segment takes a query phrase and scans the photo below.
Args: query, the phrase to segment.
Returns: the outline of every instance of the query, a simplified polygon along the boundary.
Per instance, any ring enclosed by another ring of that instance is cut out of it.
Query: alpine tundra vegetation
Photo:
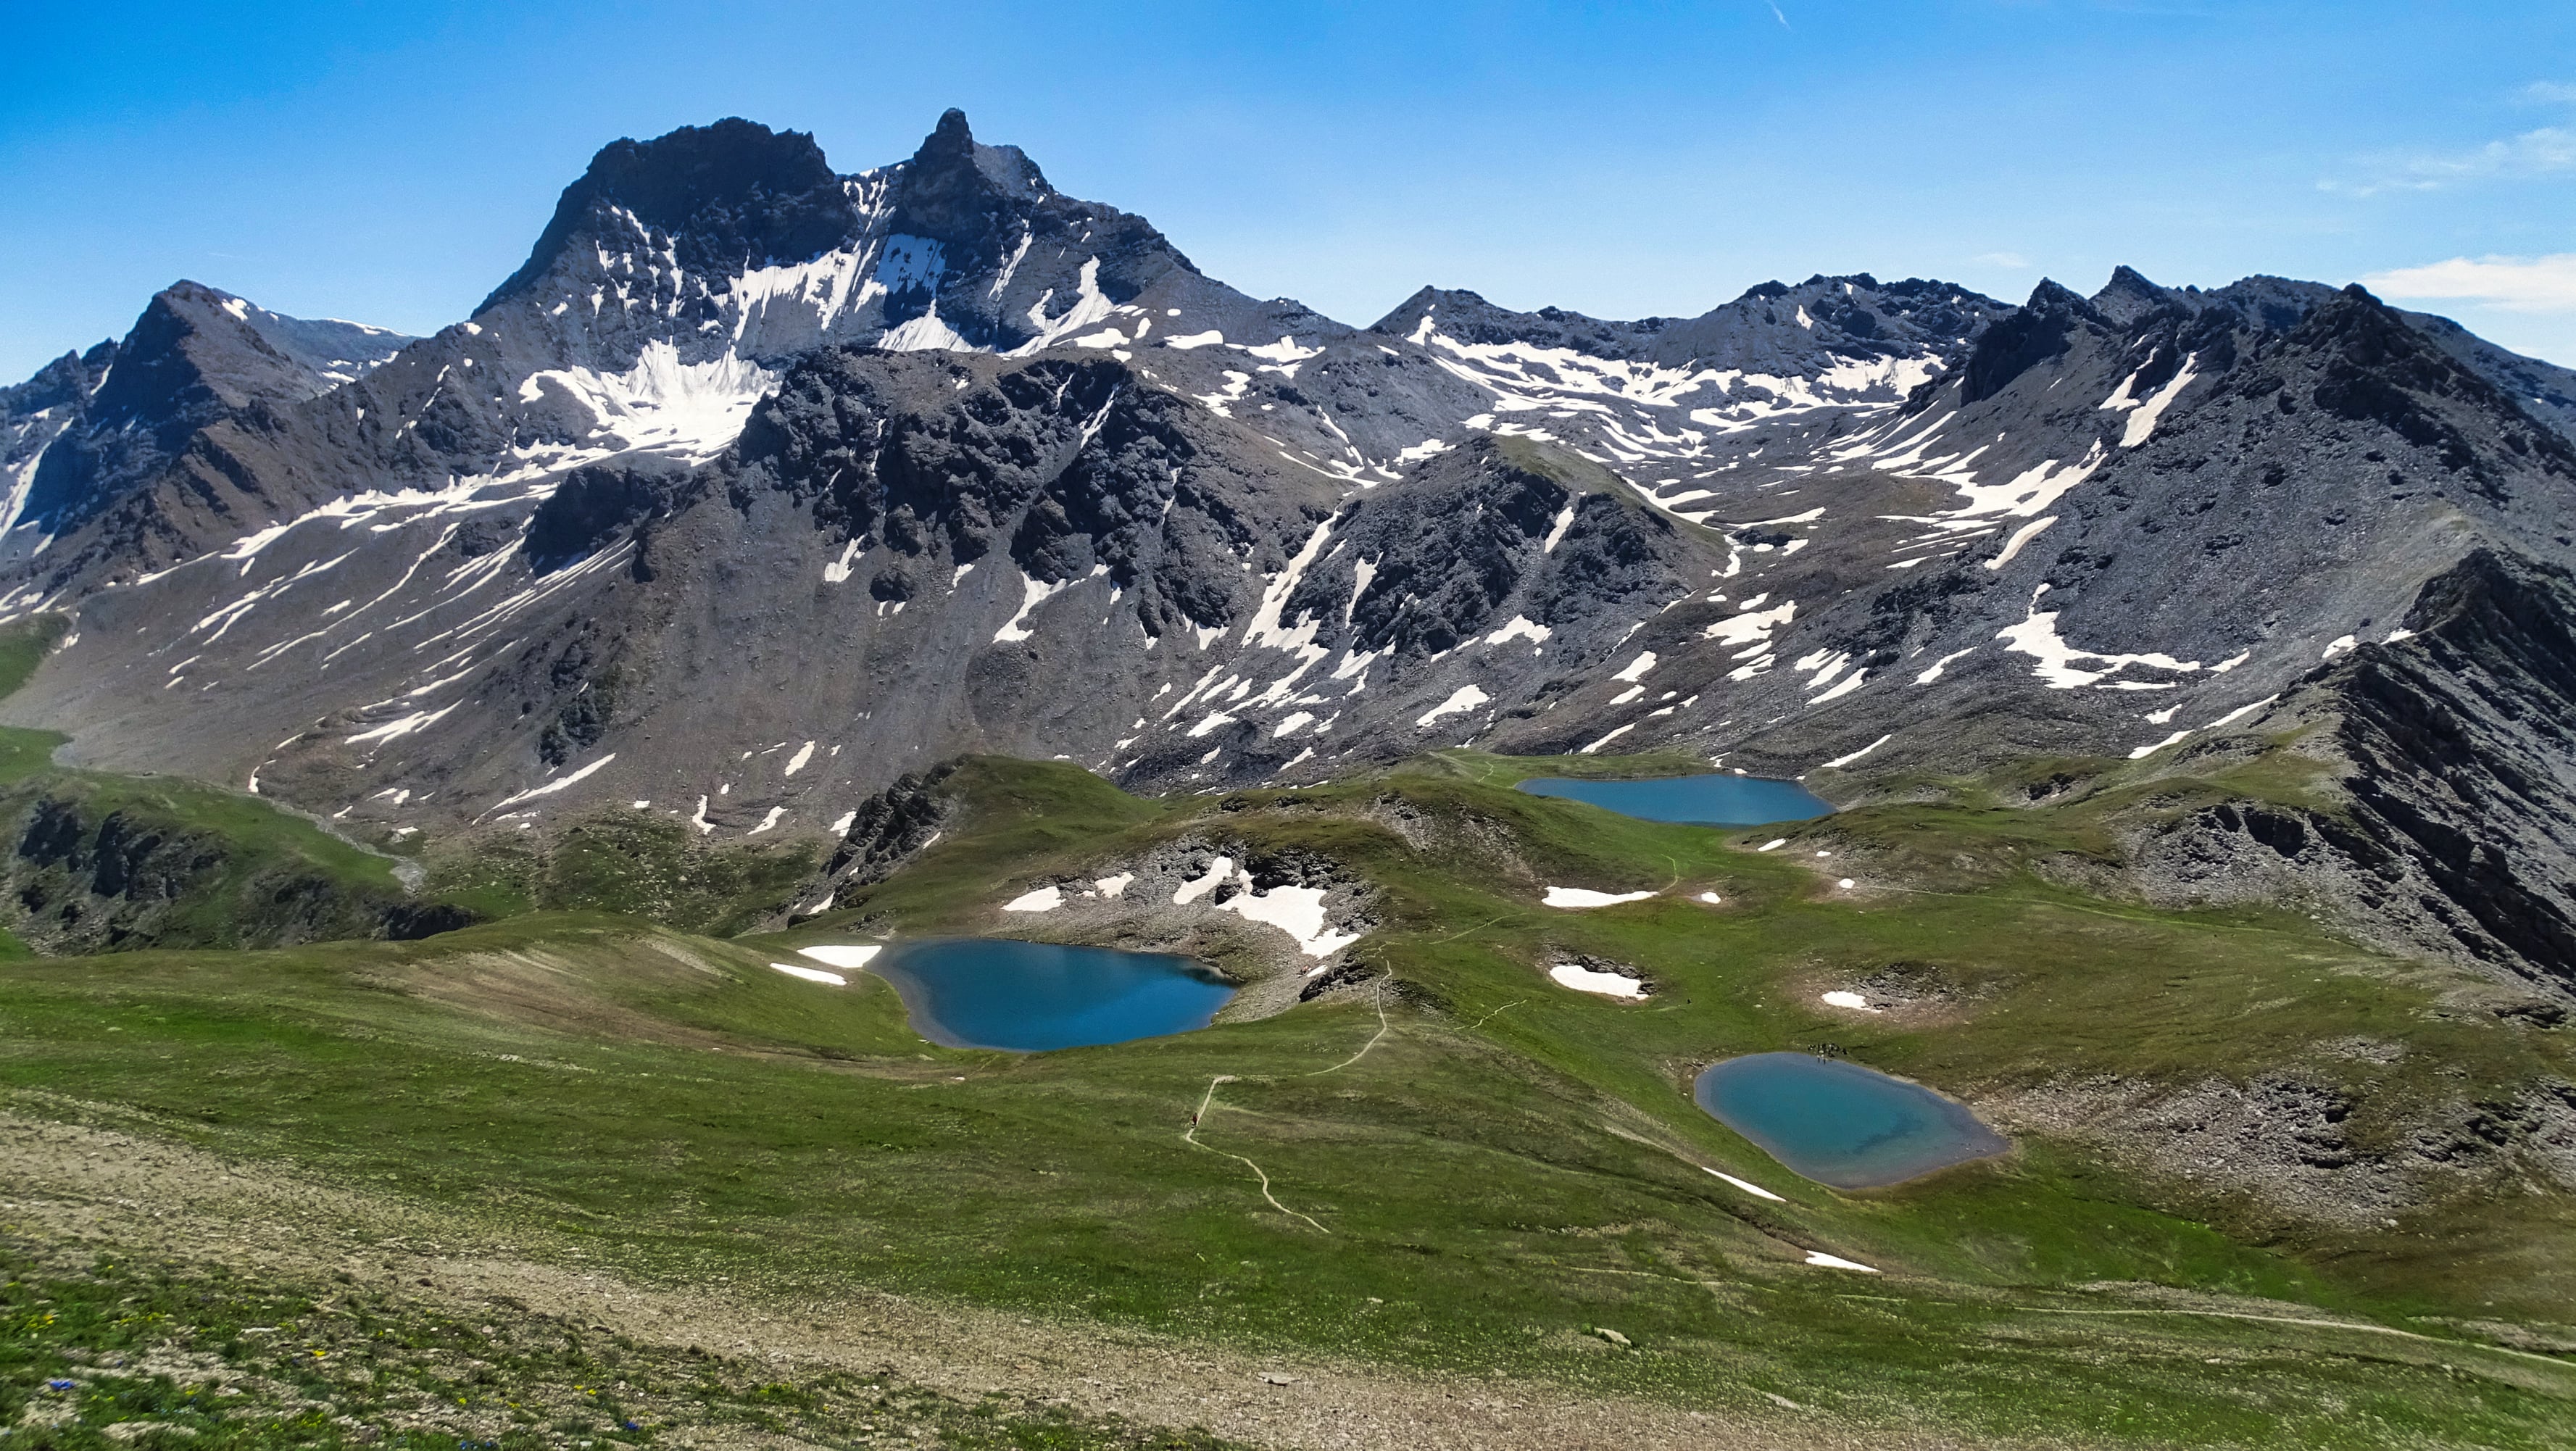
[[[2267,277],[2175,290],[2123,267],[2089,297],[2044,280],[2020,303],[1866,273],[1763,284],[1698,316],[1611,321],[1427,287],[1366,327],[1229,288],[1138,215],[1073,197],[951,109],[907,160],[844,175],[809,137],[734,118],[600,149],[511,276],[431,337],[287,317],[194,281],[154,295],[133,328],[0,391],[0,947],[0,1445],[780,1446],[2570,1446],[2576,1424],[2576,375],[2349,288]]]

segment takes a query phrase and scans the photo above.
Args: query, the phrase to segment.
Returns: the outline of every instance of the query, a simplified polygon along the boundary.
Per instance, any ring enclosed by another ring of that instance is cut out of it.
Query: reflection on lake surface
[[[1701,1072],[1693,1094],[1701,1107],[1802,1177],[1847,1190],[1894,1185],[1957,1164],[2004,1152],[2010,1145],[1963,1106],[1927,1089],[1855,1064],[1792,1052],[1770,1052],[1727,1059]]]
[[[1567,778],[1535,778],[1519,783],[1519,789],[1530,794],[1583,801],[1620,814],[1653,821],[1737,827],[1810,819],[1831,814],[1835,808],[1796,782],[1734,775],[1709,774],[1637,780],[1587,780]]]
[[[1206,968],[1183,957],[1001,939],[936,939],[893,945],[866,965],[897,987],[915,1031],[941,1045],[1032,1051],[1114,1043],[1196,1030],[1207,1026],[1236,990]]]

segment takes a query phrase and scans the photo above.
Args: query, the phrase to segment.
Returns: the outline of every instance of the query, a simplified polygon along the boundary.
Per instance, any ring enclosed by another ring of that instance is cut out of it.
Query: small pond
[[[1582,801],[1620,814],[1655,821],[1739,828],[1832,815],[1833,806],[1794,781],[1721,774],[1705,774],[1654,779],[1596,780],[1545,777],[1522,781],[1518,789],[1531,794]]]
[[[1855,1189],[1894,1185],[1955,1165],[2005,1152],[2010,1145],[1963,1106],[1922,1087],[1855,1064],[1793,1052],[1771,1052],[1732,1058],[1713,1065],[1698,1075],[1694,1095],[1699,1106],[1801,1176],[1836,1188]]]
[[[1235,989],[1206,968],[1184,957],[1001,939],[935,939],[896,944],[867,963],[867,969],[895,985],[915,1031],[944,1046],[1036,1051],[1113,1043],[1199,1030],[1234,996]]]

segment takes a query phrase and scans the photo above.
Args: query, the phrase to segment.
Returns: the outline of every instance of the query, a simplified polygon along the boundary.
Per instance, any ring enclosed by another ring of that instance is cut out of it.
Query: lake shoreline
[[[1851,1062],[1795,1052],[1736,1055],[1710,1064],[1693,1075],[1691,1097],[1705,1112],[1801,1178],[1844,1192],[1883,1189],[1911,1183],[1962,1165],[1993,1159],[2012,1152],[2013,1142],[1957,1101],[1924,1085]]]

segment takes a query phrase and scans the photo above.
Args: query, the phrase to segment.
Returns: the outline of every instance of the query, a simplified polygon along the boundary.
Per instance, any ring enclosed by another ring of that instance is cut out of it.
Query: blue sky
[[[1146,214],[1212,276],[1365,323],[1426,282],[1617,317],[1698,313],[1767,278],[1850,271],[1944,277],[2017,301],[2044,274],[2089,292],[2121,261],[2166,284],[2217,285],[2254,271],[2374,286],[2518,349],[2576,365],[2576,5],[1919,0],[1915,3],[1085,4],[219,4],[76,5],[14,0],[0,78],[0,379],[126,328],[152,290],[188,276],[288,313],[347,317],[421,333],[457,319],[523,259],[561,189],[604,141],[734,114],[815,133],[842,171],[901,159],[949,104],[966,108],[980,138],[1022,144],[1061,189]]]

